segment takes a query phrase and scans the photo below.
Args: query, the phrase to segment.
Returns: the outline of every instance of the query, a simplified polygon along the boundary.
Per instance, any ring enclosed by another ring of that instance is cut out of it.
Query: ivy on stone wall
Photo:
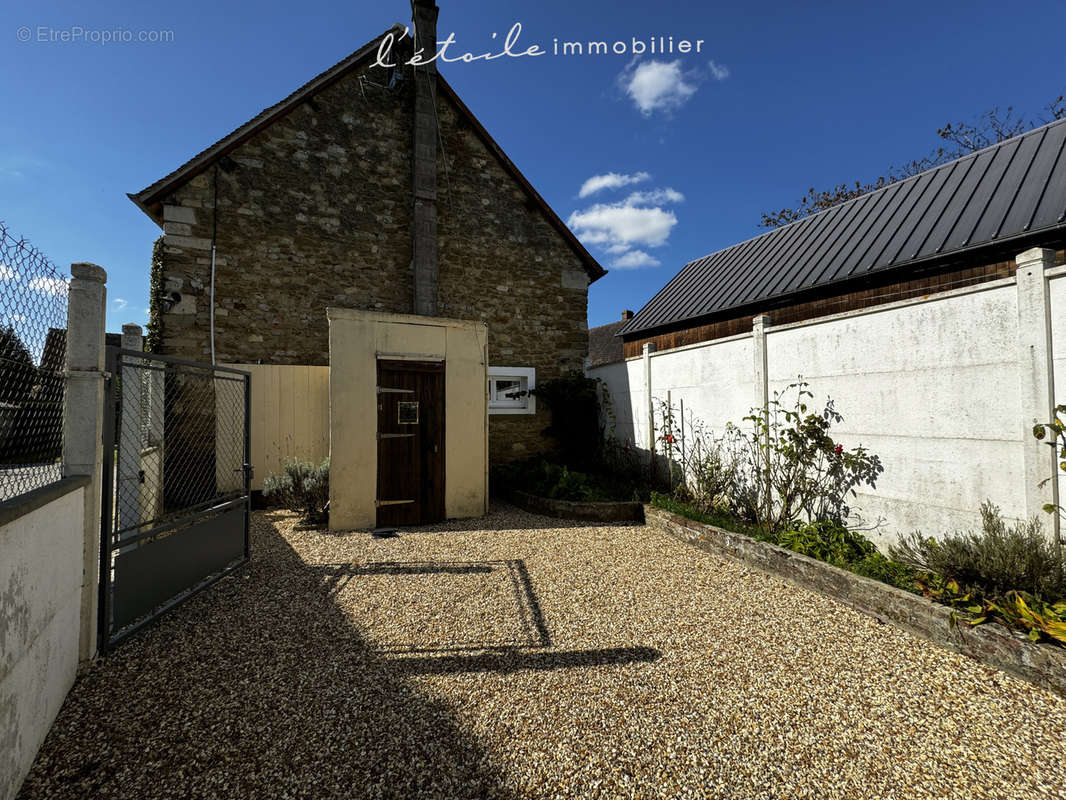
[[[582,468],[598,463],[603,446],[606,425],[605,418],[610,418],[610,403],[606,388],[600,379],[588,378],[578,371],[540,383],[532,392],[538,399],[547,404],[551,412],[551,425],[543,432],[555,441],[557,452],[567,467]]]
[[[162,308],[162,301],[164,293],[163,262],[163,235],[154,242],[150,268],[149,309],[149,321],[147,326],[146,349],[150,352],[158,352],[163,337]]]

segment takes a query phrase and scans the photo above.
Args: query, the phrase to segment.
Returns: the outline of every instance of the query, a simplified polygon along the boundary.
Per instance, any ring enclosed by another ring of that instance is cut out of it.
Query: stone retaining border
[[[556,518],[603,522],[637,521],[643,523],[645,506],[640,502],[579,502],[559,500],[537,496],[524,492],[515,490],[508,493],[507,499],[523,510]]]
[[[650,505],[644,505],[647,526],[709,552],[727,557],[835,599],[861,612],[948,649],[970,657],[985,665],[1007,672],[1041,687],[1066,696],[1066,649],[1046,644],[1037,644],[999,624],[989,623],[971,627],[962,622],[956,626],[951,625],[952,609],[923,597],[847,571],[778,546],[707,524],[696,522]]]

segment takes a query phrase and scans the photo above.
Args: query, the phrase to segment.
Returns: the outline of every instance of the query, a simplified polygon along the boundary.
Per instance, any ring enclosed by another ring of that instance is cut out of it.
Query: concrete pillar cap
[[[79,262],[71,264],[71,273],[74,278],[101,283],[106,283],[107,277],[106,271],[101,267],[95,264],[88,262]]]

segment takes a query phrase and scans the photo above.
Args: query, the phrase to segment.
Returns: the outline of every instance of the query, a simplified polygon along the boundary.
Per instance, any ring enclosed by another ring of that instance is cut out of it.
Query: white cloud
[[[6,264],[0,263],[0,279],[5,280],[14,280],[16,276],[14,271]]]
[[[116,311],[120,311],[124,310],[128,306],[128,302],[124,299],[120,298],[114,298],[113,302],[116,307]]]
[[[718,64],[713,60],[708,62],[708,64],[712,78],[717,81],[722,81],[726,79],[730,76],[730,69],[724,65]]]
[[[27,284],[30,288],[45,294],[50,294],[58,296],[65,295],[68,287],[66,281],[60,278],[40,277],[34,278]]]
[[[613,261],[611,266],[621,269],[631,269],[645,267],[655,267],[661,265],[661,261],[642,250],[636,249],[628,252]]]
[[[669,187],[647,191],[640,191],[631,193],[626,199],[626,203],[633,205],[645,204],[682,203],[685,199],[683,194]]]
[[[597,203],[571,213],[566,223],[586,246],[595,247],[603,253],[613,257],[612,266],[624,269],[659,266],[661,261],[640,248],[653,248],[666,244],[670,233],[677,223],[676,215],[662,206],[668,203],[681,203],[686,198],[670,186],[632,192],[623,200]],[[594,176],[585,181],[579,193],[583,197],[605,189],[613,189],[652,178],[647,172],[638,172],[631,175],[612,173]]]
[[[627,95],[631,98],[642,115],[649,117],[656,111],[667,113],[674,111],[690,99],[697,91],[696,80],[682,71],[680,59],[670,62],[652,60],[640,63],[634,62],[619,75],[620,84]]]
[[[597,204],[583,210],[572,213],[567,222],[579,238],[586,243],[608,245],[634,245],[659,246],[665,243],[671,230],[677,223],[676,215],[659,207],[640,207],[623,203]]]
[[[649,180],[651,176],[646,172],[639,172],[632,174],[622,174],[611,172],[600,175],[595,175],[587,179],[580,188],[578,196],[584,198],[597,192],[607,189],[614,189]]]

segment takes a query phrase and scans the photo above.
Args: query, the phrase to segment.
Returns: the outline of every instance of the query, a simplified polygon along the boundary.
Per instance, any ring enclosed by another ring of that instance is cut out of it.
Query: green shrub
[[[1035,597],[1050,600],[1066,599],[1066,584],[1063,560],[1059,551],[1044,534],[1040,520],[1035,518],[1008,526],[1001,516],[999,508],[987,501],[981,507],[982,527],[980,531],[953,534],[938,540],[923,537],[919,532],[899,536],[899,542],[890,549],[892,557],[919,570],[935,573],[964,587],[995,596],[1014,590],[1024,591]]]
[[[849,530],[839,523],[828,520],[796,524],[777,535],[777,543],[786,548],[805,555],[840,566],[861,561],[876,552],[876,546],[859,533]]]
[[[550,464],[545,464],[545,493],[548,498],[571,501],[583,501],[591,499],[594,493],[590,485],[589,476],[584,473],[570,470],[565,466]]]
[[[727,511],[717,510],[706,510],[689,502],[679,499],[676,492],[671,494],[652,491],[650,497],[650,504],[682,517],[746,535],[761,541],[775,541],[771,534],[756,526],[739,519]]]
[[[728,423],[720,437],[714,434],[696,418],[682,420],[669,403],[661,404],[660,442],[671,469],[671,482],[684,486],[685,498],[703,510],[727,505],[733,514],[777,534],[793,526],[796,519],[828,520],[842,526],[853,514],[849,502],[861,486],[875,487],[883,468],[879,458],[861,446],[847,449],[830,436],[832,427],[843,419],[830,397],[820,410],[807,405],[814,397],[802,380],[776,393],[765,408],[752,408],[742,427]]]
[[[887,557],[881,553],[875,551],[858,561],[844,565],[846,569],[857,574],[915,593],[919,592],[916,582],[918,575],[912,567]]]
[[[326,508],[329,498],[329,458],[318,464],[291,459],[285,463],[282,474],[271,474],[264,480],[263,495],[286,508],[300,514],[305,522],[316,524],[325,522],[328,517]]]

